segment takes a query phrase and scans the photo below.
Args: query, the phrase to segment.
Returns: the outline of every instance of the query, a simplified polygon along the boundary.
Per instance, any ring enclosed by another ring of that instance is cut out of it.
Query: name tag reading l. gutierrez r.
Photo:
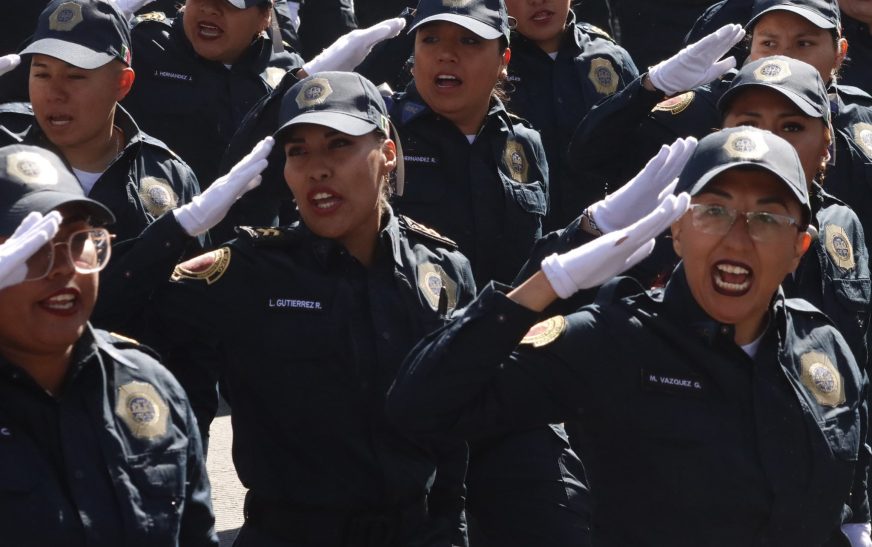
[[[300,299],[284,298],[268,298],[268,308],[273,309],[290,309],[301,310],[320,311],[324,309],[324,307],[320,301]]]
[[[705,387],[702,381],[697,378],[677,375],[669,373],[664,373],[642,369],[641,372],[641,379],[642,387],[647,390],[665,392],[674,394],[693,395],[702,396],[705,391]]]

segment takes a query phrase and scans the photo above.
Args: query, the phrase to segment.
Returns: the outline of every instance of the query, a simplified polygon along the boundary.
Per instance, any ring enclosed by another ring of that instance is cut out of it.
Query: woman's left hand
[[[20,63],[21,59],[19,55],[15,54],[8,54],[10,55],[0,56],[0,76],[15,69]]]
[[[306,75],[310,75],[325,71],[351,71],[363,61],[375,45],[380,42],[398,35],[407,24],[404,18],[395,18],[383,21],[366,29],[357,29],[342,36],[313,59],[304,64],[302,68]]]

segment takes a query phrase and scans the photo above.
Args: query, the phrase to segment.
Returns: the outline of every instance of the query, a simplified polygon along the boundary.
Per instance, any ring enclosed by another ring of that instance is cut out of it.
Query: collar
[[[87,323],[82,335],[74,344],[70,359],[70,363],[63,381],[63,389],[66,390],[66,386],[75,380],[83,369],[95,362],[95,357],[98,350],[97,343],[90,323]],[[38,388],[41,389],[21,367],[10,362],[4,358],[0,356],[0,375],[16,380],[25,378]]]

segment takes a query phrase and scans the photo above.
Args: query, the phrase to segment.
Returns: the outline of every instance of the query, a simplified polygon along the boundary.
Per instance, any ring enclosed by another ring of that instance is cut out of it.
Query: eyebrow
[[[757,200],[757,205],[778,204],[787,208],[787,203],[783,197],[775,195],[770,196],[765,196]],[[735,196],[723,190],[716,188],[702,190],[699,195],[710,194],[726,198],[733,198]]]

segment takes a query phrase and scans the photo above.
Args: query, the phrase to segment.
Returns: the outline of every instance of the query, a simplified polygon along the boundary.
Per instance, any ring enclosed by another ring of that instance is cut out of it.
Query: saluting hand
[[[351,71],[363,61],[375,45],[384,40],[397,36],[407,23],[404,18],[395,18],[383,21],[366,29],[357,29],[342,36],[313,59],[304,64],[302,69],[308,75],[326,71]]]
[[[241,160],[225,175],[217,179],[201,194],[193,198],[190,203],[173,210],[176,219],[186,232],[192,236],[200,235],[218,224],[226,215],[230,208],[239,197],[260,184],[262,178],[260,174],[268,165],[267,159],[274,145],[273,137],[267,137],[256,145],[250,153]]]
[[[691,90],[718,78],[737,64],[735,58],[731,57],[718,61],[724,55],[746,35],[741,25],[728,24],[713,33],[686,47],[672,57],[650,68],[647,76],[654,87],[668,95]]]
[[[582,246],[563,254],[553,254],[543,260],[541,264],[542,271],[556,294],[562,298],[570,298],[576,291],[597,286],[637,264],[652,252],[655,244],[655,237],[667,228],[688,209],[690,202],[690,195],[684,192],[676,196],[669,194],[660,202],[658,207],[640,220],[627,227],[602,236]]]
[[[0,76],[15,69],[20,63],[21,59],[19,55],[15,54],[11,54],[0,57]]]
[[[587,212],[601,232],[605,234],[628,226],[637,220],[642,212],[653,210],[669,194],[673,193],[679,174],[696,148],[697,139],[691,137],[684,139],[680,138],[670,145],[664,145],[660,150],[635,177],[615,192],[588,207]]]
[[[24,218],[11,237],[0,245],[0,289],[17,284],[25,280],[27,276],[27,262],[39,249],[53,238],[58,232],[62,217],[56,210],[44,216],[38,212],[32,212]]]

